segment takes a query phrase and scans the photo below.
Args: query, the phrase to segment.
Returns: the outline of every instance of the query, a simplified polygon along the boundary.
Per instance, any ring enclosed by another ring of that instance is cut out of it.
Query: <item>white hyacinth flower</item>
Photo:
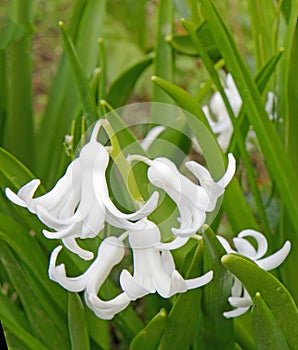
[[[49,269],[49,278],[58,283],[67,290],[73,292],[79,292],[84,290],[85,300],[88,306],[99,318],[108,320],[113,318],[115,314],[121,311],[127,307],[131,300],[124,292],[120,294],[111,300],[105,301],[98,297],[98,292],[110,273],[113,267],[121,261],[124,255],[125,250],[122,239],[126,237],[120,236],[119,238],[112,236],[105,239],[101,244],[98,250],[98,256],[86,271],[81,276],[75,277],[67,277],[64,264],[56,265],[57,257],[63,246],[59,246],[54,249],[51,255]]]
[[[206,105],[202,107],[204,113],[212,130],[217,136],[218,143],[223,151],[227,151],[233,132],[233,126],[230,117],[220,93],[217,91],[212,96],[210,100],[209,106]],[[242,99],[231,74],[227,73],[226,78],[224,91],[235,117],[238,117],[242,104]],[[269,91],[267,95],[267,100],[265,104],[265,109],[268,115],[269,120],[276,120],[277,118],[276,108],[277,100],[276,96],[273,92]],[[250,138],[254,138],[255,136],[254,132],[250,131],[249,134]],[[247,142],[247,147],[252,147],[251,143]]]
[[[186,162],[186,166],[191,173],[199,180],[200,185],[196,184],[179,172],[175,164],[167,158],[161,157],[151,160],[145,157],[138,155],[129,156],[127,160],[137,160],[142,161],[149,165],[147,175],[150,182],[154,185],[164,190],[173,200],[177,205],[180,215],[179,221],[180,223],[180,228],[172,228],[172,232],[176,235],[182,237],[188,237],[194,234],[202,227],[205,222],[207,212],[212,212],[215,208],[218,198],[222,196],[226,187],[229,183],[234,175],[236,170],[235,159],[232,154],[228,154],[228,166],[226,172],[219,181],[215,182],[206,168],[194,161]]]
[[[213,132],[218,135],[217,140],[220,146],[224,151],[228,148],[233,131],[233,125],[231,121],[227,110],[223,100],[219,92],[215,92],[212,96],[210,100],[210,111],[208,106],[203,106],[203,111]],[[227,74],[226,79],[226,88],[224,88],[224,91],[230,104],[233,114],[237,117],[239,113],[240,109],[242,105],[242,100],[231,74]],[[211,116],[211,113],[215,118],[214,120]]]
[[[188,290],[202,286],[210,282],[214,273],[210,271],[202,276],[196,278],[185,280],[183,278],[175,268],[173,257],[168,249],[175,249],[185,243],[179,238],[173,241],[170,247],[160,242],[161,238],[159,228],[151,221],[144,219],[146,226],[140,229],[137,224],[134,230],[129,230],[129,241],[133,254],[133,276],[126,270],[122,271],[120,277],[120,284],[124,292],[133,300],[148,294],[156,292],[164,298],[168,298],[177,293],[182,293]]]
[[[291,249],[291,244],[287,240],[281,249],[269,256],[264,258],[268,248],[268,244],[264,235],[257,231],[249,229],[240,232],[237,237],[233,238],[233,243],[236,249],[232,249],[230,245],[226,239],[220,236],[217,237],[227,253],[238,253],[252,260],[261,268],[267,271],[274,269],[280,265],[285,260]],[[252,304],[252,301],[247,291],[236,277],[234,277],[234,283],[232,289],[232,296],[228,299],[231,306],[235,307],[235,309],[231,311],[225,312],[223,314],[226,318],[230,318],[239,316],[245,313],[249,309]],[[248,240],[244,237],[250,237],[254,238],[257,244],[257,250]]]
[[[148,150],[154,141],[166,128],[166,127],[162,125],[158,125],[149,130],[149,131],[141,142],[141,147],[146,151]]]
[[[57,183],[51,191],[40,197],[33,198],[35,192],[40,183],[37,179],[31,181],[20,189],[17,194],[13,192],[7,187],[6,194],[9,199],[16,204],[27,208],[33,213],[37,215],[42,222],[57,232],[51,232],[47,230],[43,230],[43,234],[48,238],[53,239],[62,239],[64,244],[68,249],[77,254],[84,259],[92,259],[93,254],[79,247],[75,240],[77,238],[91,238],[96,236],[104,226],[104,222],[106,221],[114,226],[122,228],[128,228],[132,224],[129,220],[138,220],[148,215],[156,208],[159,193],[155,192],[142,208],[134,213],[129,214],[125,214],[118,210],[110,199],[105,174],[109,161],[109,154],[107,149],[97,141],[97,137],[100,127],[105,123],[109,123],[105,120],[100,120],[94,127],[90,140],[87,144],[82,147],[78,158],[72,161],[68,167],[65,174]]]

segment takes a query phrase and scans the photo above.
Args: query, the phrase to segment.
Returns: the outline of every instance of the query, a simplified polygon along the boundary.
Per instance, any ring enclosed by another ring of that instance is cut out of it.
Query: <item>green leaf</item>
[[[282,198],[286,206],[297,235],[298,231],[298,208],[297,204],[298,190],[296,184],[296,174],[287,157],[285,150],[273,125],[269,120],[259,93],[247,66],[244,61],[242,56],[238,50],[232,35],[212,2],[208,0],[201,0],[202,7],[204,15],[209,24],[215,40],[222,55],[226,62],[227,66],[233,77],[240,94],[249,119],[256,133],[272,178],[275,182]]]
[[[168,35],[165,40],[177,51],[184,54],[192,56],[200,56],[200,54],[193,42],[190,36],[187,34],[179,35]],[[215,44],[210,32],[206,25],[201,25],[196,29],[196,33],[198,37],[205,49],[213,60],[217,61],[221,58],[220,53],[217,48]]]
[[[158,77],[154,76],[152,80],[168,93],[182,108],[191,114],[186,113],[186,117],[193,133],[199,143],[205,157],[212,176],[216,179],[220,178],[224,171],[223,162],[225,162],[225,157],[220,149],[207,121],[199,103],[187,92],[181,88]],[[234,178],[229,185],[225,192],[223,204],[229,218],[230,223],[232,224],[236,232],[248,227],[257,229],[258,227],[240,187],[236,179]],[[237,206],[233,205],[237,202]],[[196,117],[198,121],[195,120]]]
[[[87,319],[88,331],[91,338],[100,348],[101,349],[105,350],[109,350],[111,349],[110,338],[110,325],[109,321],[100,319],[97,316],[96,318],[95,314],[88,308],[85,309]]]
[[[151,350],[157,348],[164,329],[166,325],[167,319],[167,315],[165,310],[161,309],[159,313],[155,315],[151,321],[134,337],[130,345],[130,350],[140,350],[138,349],[147,350]]]
[[[2,145],[3,144],[4,128],[7,115],[7,69],[6,58],[6,54],[5,50],[0,49],[0,86],[2,87],[0,93],[0,145]]]
[[[295,33],[293,39],[289,60],[288,71],[288,86],[287,90],[288,94],[288,118],[286,127],[287,149],[287,153],[290,161],[297,174],[298,172],[298,162],[297,158],[298,140],[297,136],[298,124],[297,118],[298,108],[297,104],[298,94],[298,84],[297,79],[295,79],[295,72],[297,68],[298,46],[298,24],[296,24]]]
[[[204,271],[213,270],[213,278],[211,282],[204,287],[202,301],[202,309],[203,311],[200,320],[200,338],[205,349],[232,349],[234,344],[233,324],[232,320],[228,319],[223,316],[223,312],[228,309],[228,298],[231,294],[231,290],[233,278],[231,274],[224,267],[221,262],[221,258],[225,253],[225,251],[215,235],[209,227],[203,234],[204,248]]]
[[[145,57],[123,72],[116,79],[112,84],[106,98],[109,103],[113,108],[117,108],[125,105],[126,104],[133,89],[139,77],[146,68],[151,65],[154,57],[154,54],[150,54]]]
[[[64,45],[67,56],[80,94],[82,104],[85,117],[89,125],[93,122],[98,119],[97,116],[97,112],[95,102],[95,97],[94,97],[88,81],[85,75],[77,53],[73,43],[64,26],[63,22],[59,22],[59,26],[61,31]]]
[[[150,158],[153,159],[159,157],[166,157],[171,160],[179,167],[187,156],[189,154],[192,142],[189,136],[190,133],[188,124],[185,118],[175,117],[177,118],[173,118],[173,126],[166,128],[152,143],[147,151]]]
[[[275,21],[276,11],[273,3],[269,3],[261,2],[257,0],[250,0],[248,3],[248,7],[250,15],[251,21],[252,37],[254,40],[256,66],[259,70],[272,55],[274,51],[274,39],[276,39],[278,28]]]
[[[28,326],[28,321],[25,316],[23,312],[21,312],[16,305],[10,301],[0,292],[0,316],[1,322],[11,333],[17,337],[32,350],[40,349],[41,350],[48,350],[49,348],[47,347],[39,340],[32,335],[32,332]]]
[[[7,49],[10,44],[19,40],[25,37],[31,36],[34,32],[34,27],[32,23],[31,22],[23,23],[16,23],[7,17],[2,17],[0,20],[0,50],[2,50]]]
[[[159,345],[158,350],[179,349],[188,349],[192,343],[195,332],[196,323],[201,309],[201,304],[202,288],[199,288],[190,290],[185,293],[179,295],[176,299],[167,319],[166,326]],[[201,241],[197,246],[190,264],[188,268],[188,272],[185,278],[192,278],[201,274],[202,273],[203,255],[203,246]]]
[[[68,335],[65,330],[58,327],[56,323],[51,319],[50,315],[46,312],[34,291],[34,289],[31,285],[30,281],[26,275],[24,270],[7,245],[4,242],[1,246],[0,259],[9,276],[11,282],[19,296],[34,335],[50,349],[69,349],[69,342]]]
[[[65,156],[63,150],[64,137],[69,131],[72,121],[81,111],[81,105],[79,93],[65,52],[60,63],[49,94],[48,101],[45,112],[43,116],[40,130],[37,136],[37,143],[39,146],[37,150],[37,155],[36,172],[40,178],[42,178],[47,187],[53,184],[64,169],[58,168],[63,158],[65,167]],[[98,46],[98,38],[102,37],[103,21],[105,17],[105,12],[106,0],[83,0],[75,2],[71,19],[69,22],[69,34],[77,50],[85,78],[90,77],[92,72],[96,65]],[[51,162],[47,161],[51,158]]]
[[[28,166],[33,167],[35,159],[34,150],[33,117],[33,96],[31,51],[32,37],[28,36],[23,36],[17,41],[13,41],[8,49],[10,66],[9,73],[9,80],[7,98],[7,115],[4,134],[3,145],[18,158]],[[33,17],[34,1],[32,0],[25,1],[19,0],[14,0],[12,3],[12,20],[17,23],[30,23]]]
[[[173,81],[174,72],[173,55],[173,51],[171,47],[165,42],[165,37],[172,32],[174,13],[174,5],[172,0],[160,0],[158,6],[158,15],[157,30],[155,44],[154,74],[159,76],[169,81]],[[169,95],[164,92],[159,86],[153,85],[152,102],[172,103],[173,102]],[[152,122],[156,122],[155,118],[155,114],[153,110],[152,115]]]
[[[0,240],[8,243],[9,245],[24,262],[31,271],[31,272],[44,288],[44,290],[48,293],[47,297],[56,307],[58,306],[61,310],[65,311],[66,301],[66,293],[60,287],[49,280],[47,272],[48,260],[38,243],[36,236],[31,236],[27,230],[9,217],[0,213]]]
[[[237,123],[231,104],[227,96],[220,80],[220,78],[206,50],[200,40],[195,30],[195,26],[193,23],[183,20],[182,23],[189,33],[192,40],[197,49],[206,68],[218,90],[223,100],[231,122],[235,131]],[[257,206],[263,226],[266,230],[266,232],[269,232],[268,224],[267,219],[260,192],[256,183],[254,171],[248,153],[245,140],[246,134],[243,137],[242,133],[236,131],[235,136],[242,160],[246,169],[247,175]],[[208,25],[205,21],[202,25],[204,27],[208,27]]]
[[[89,337],[86,320],[84,309],[81,299],[77,293],[69,293],[68,296],[69,297],[68,302],[68,325],[72,350],[90,349]]]
[[[229,269],[243,284],[253,299],[256,293],[260,293],[262,297],[270,309],[278,324],[285,336],[290,348],[295,349],[298,342],[298,317],[297,308],[289,292],[285,288],[274,276],[258,267],[257,265],[242,256],[235,254],[229,254],[222,257],[222,264]]]
[[[267,306],[260,293],[256,293],[256,294],[253,300],[254,302],[252,313],[252,319],[256,342],[256,349],[261,350],[277,350],[282,349],[286,350],[289,349],[283,333],[272,313],[268,306]]]

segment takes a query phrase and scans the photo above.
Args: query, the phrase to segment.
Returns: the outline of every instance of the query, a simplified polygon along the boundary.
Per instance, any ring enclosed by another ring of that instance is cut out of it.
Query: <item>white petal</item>
[[[237,308],[234,310],[226,312],[223,313],[223,316],[227,318],[232,318],[237,317],[247,312],[249,308],[250,307],[246,307],[242,308]]]
[[[174,260],[171,253],[167,250],[166,251],[162,251],[161,256],[161,263],[162,267],[167,275],[171,276],[175,269],[175,265]]]
[[[37,205],[36,208],[36,213],[39,219],[46,225],[54,229],[59,230],[65,228],[66,228],[66,226],[72,225],[80,221],[81,217],[80,217],[79,213],[77,213],[68,218],[66,218],[62,219],[52,215],[48,210],[41,205]]]
[[[57,257],[63,246],[57,246],[53,251],[50,258],[49,271],[48,271],[50,279],[58,283],[66,289],[70,291],[77,292],[84,290],[86,287],[94,269],[91,264],[88,270],[84,271],[86,272],[80,276],[76,277],[67,277],[65,273],[65,269],[63,264],[56,266]]]
[[[141,142],[141,146],[143,149],[143,150],[147,151],[155,139],[165,130],[165,126],[159,125],[154,127],[147,133],[147,134],[143,140]]]
[[[189,237],[178,237],[173,240],[173,241],[166,243],[160,243],[156,248],[156,249],[161,250],[173,250],[177,249],[181,247],[187,243],[189,239]]]
[[[224,188],[229,184],[233,177],[235,173],[236,169],[236,161],[232,153],[229,153],[228,156],[228,165],[225,173],[221,179],[217,182],[218,185]]]
[[[255,249],[252,244],[245,239],[239,238],[235,237],[237,238],[233,238],[233,242],[238,253],[245,256],[250,258],[254,260],[254,256],[255,257],[257,253]]]
[[[281,249],[270,256],[264,258],[257,261],[256,262],[261,268],[267,271],[274,269],[280,265],[286,258],[290,251],[291,247],[291,243],[287,240],[284,245]]]
[[[8,188],[5,189],[6,196],[14,203],[18,205],[23,207],[27,207],[30,206],[30,201],[32,200],[33,196],[37,189],[40,184],[40,180],[38,179],[33,179],[28,183],[21,187],[17,194],[16,194]]]
[[[225,153],[227,149],[228,149],[233,132],[233,128],[232,123],[228,129],[228,127],[220,133],[217,137],[217,141],[220,147]]]
[[[174,270],[172,274],[170,286],[168,287],[167,285],[167,289],[161,289],[157,290],[160,295],[165,298],[168,298],[175,294],[179,293],[183,293],[187,291],[187,289],[188,289],[185,281],[182,276],[181,276],[177,270]]]
[[[205,274],[201,276],[196,278],[190,279],[185,280],[185,282],[188,290],[189,289],[194,289],[202,286],[207,284],[212,280],[213,276],[213,271],[210,271]]]
[[[220,242],[223,247],[226,251],[227,253],[231,253],[235,252],[231,247],[227,240],[222,236],[217,235],[216,238],[217,236],[217,238]]]
[[[22,207],[27,207],[27,203],[23,200],[19,198],[20,197],[9,188],[6,188],[5,191],[5,193],[8,199],[15,204]]]
[[[121,287],[131,300],[135,300],[148,294],[151,291],[149,291],[138,283],[131,275],[127,270],[122,270],[121,274],[120,275],[120,283]]]
[[[213,182],[213,180],[210,174],[210,173],[205,167],[198,163],[194,161],[188,161],[190,162],[186,162],[185,165],[190,172],[192,172],[195,177],[199,180],[201,185],[203,186],[204,182],[209,181],[209,182]]]
[[[248,256],[254,260],[260,259],[262,256],[266,254],[268,247],[267,241],[264,235],[257,231],[249,229],[248,229],[240,232],[238,235],[239,238],[249,237],[253,237],[257,242],[257,251],[255,254],[255,256]]]
[[[194,234],[204,225],[206,218],[206,213],[197,207],[195,205],[191,210],[186,206],[184,206],[182,201],[181,206],[180,204],[178,208],[180,212],[181,216],[180,221],[181,225],[180,228],[172,228],[172,232],[176,235],[182,237],[188,237]]]
[[[34,179],[24,186],[18,191],[18,196],[26,202],[32,199],[35,192],[40,184],[40,180],[36,179]]]
[[[250,307],[252,305],[252,301],[250,297],[229,297],[228,300],[231,306],[243,308],[244,307]]]
[[[101,300],[95,293],[88,294],[86,290],[85,295],[85,299],[86,303],[91,310],[96,314],[96,316],[104,320],[109,320],[113,318],[116,314],[125,309],[129,304],[131,300],[124,292],[114,298],[110,300],[106,301]]]
[[[82,248],[77,244],[76,240],[72,237],[67,237],[69,238],[62,239],[62,241],[64,245],[67,249],[81,257],[81,258],[85,260],[89,260],[93,259],[94,255],[93,253]]]
[[[59,239],[66,238],[72,236],[75,238],[76,238],[80,237],[81,233],[81,223],[74,223],[74,224],[69,226],[64,229],[54,232],[49,231],[47,230],[43,230],[42,232],[45,237],[49,239]]]
[[[224,102],[219,92],[217,90],[212,96],[210,100],[210,108],[212,113],[220,120],[224,119],[229,118]]]
[[[242,293],[243,288],[242,284],[238,278],[234,277],[234,281],[231,291],[233,297],[240,297]]]

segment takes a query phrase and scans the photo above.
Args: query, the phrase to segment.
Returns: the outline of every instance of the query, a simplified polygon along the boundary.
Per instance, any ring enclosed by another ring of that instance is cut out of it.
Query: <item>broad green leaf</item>
[[[28,326],[28,322],[23,312],[13,303],[6,297],[0,292],[0,314],[1,322],[10,332],[21,340],[25,344],[26,344],[28,348],[34,350],[38,349],[43,350],[48,350],[49,348],[47,347],[39,340],[32,335],[32,332]]]
[[[250,315],[246,314],[234,319],[233,323],[234,329],[234,333],[236,342],[240,345],[242,349],[249,350],[254,350],[256,349],[255,345],[255,341],[251,323],[251,319]]]
[[[296,174],[288,159],[284,148],[277,133],[272,124],[269,120],[256,86],[253,81],[252,76],[247,67],[240,52],[238,51],[234,40],[229,30],[212,2],[208,0],[201,0],[202,8],[206,19],[210,24],[210,30],[214,33],[214,38],[222,55],[226,62],[227,66],[233,77],[240,94],[243,100],[243,103],[250,121],[254,128],[267,163],[270,174],[276,184],[280,194],[288,210],[289,215],[297,234],[298,230],[298,223],[297,219],[298,213],[297,199],[298,195],[298,189],[296,185]]]
[[[165,42],[165,37],[172,32],[174,12],[174,5],[172,0],[161,0],[158,5],[157,26],[157,30],[155,44],[155,50],[154,69],[153,67],[154,74],[159,76],[169,81],[173,81],[174,72],[173,55],[173,51],[171,47]],[[164,92],[160,87],[154,84],[153,87],[152,100],[153,102],[172,103],[173,102],[169,95]],[[155,118],[155,114],[153,110],[152,117],[152,122],[156,122]]]
[[[0,259],[8,274],[11,282],[19,296],[34,335],[50,349],[69,349],[69,341],[66,329],[60,329],[57,325],[46,312],[34,291],[34,290],[21,265],[14,256],[8,246],[4,242],[1,246]]]
[[[101,349],[105,350],[109,350],[111,349],[110,338],[110,325],[109,321],[100,319],[97,316],[96,318],[95,314],[88,308],[85,309],[86,314],[88,330],[89,334],[91,338],[100,348]]]
[[[24,184],[35,178],[33,174],[27,169],[25,165],[15,158],[8,152],[4,149],[0,147],[0,190],[3,191],[7,187],[14,191],[18,191]],[[19,222],[20,222],[26,226],[28,230],[33,230],[36,234],[38,239],[47,251],[49,251],[53,249],[55,245],[54,242],[46,239],[40,234],[41,230],[44,228],[40,221],[26,209],[20,207],[11,203],[3,194],[4,199],[5,203],[8,208],[7,212]],[[37,194],[40,195],[44,193],[44,189],[41,185],[37,191]]]
[[[221,83],[220,78],[206,50],[200,40],[196,32],[194,24],[190,22],[183,20],[182,23],[189,33],[192,40],[197,49],[200,54],[201,58],[207,69],[223,100],[227,110],[229,117],[234,129],[236,128],[237,123],[231,104],[229,100]],[[255,177],[254,170],[251,163],[247,149],[245,139],[241,133],[236,133],[237,146],[240,152],[241,157],[247,172],[247,176],[255,199],[263,226],[269,234],[269,229],[267,219],[260,192],[256,183]],[[204,27],[208,27],[208,24],[204,22],[202,25]]]
[[[106,98],[107,100],[115,109],[119,107],[124,106],[127,102],[135,84],[142,73],[149,65],[151,65],[154,58],[154,54],[150,54],[142,59],[126,70],[119,76],[116,79],[112,84]]]
[[[48,260],[38,243],[36,236],[31,236],[27,230],[9,217],[0,213],[0,240],[7,242],[28,267],[37,280],[41,283],[45,290],[49,293],[47,297],[56,307],[59,306],[61,310],[65,310],[66,302],[66,293],[60,287],[49,280],[47,272]]]
[[[298,317],[297,308],[289,292],[285,288],[274,276],[258,267],[256,264],[241,256],[236,254],[228,254],[223,257],[222,260],[223,265],[229,269],[243,284],[253,299],[256,293],[260,293],[265,302],[270,309],[278,324],[285,336],[290,348],[295,349],[298,342]]]
[[[274,22],[275,18],[275,11],[273,3],[269,2],[264,2],[256,0],[249,0],[248,3],[249,12],[251,20],[251,24],[252,36],[255,50],[254,51],[255,54],[256,68],[259,69],[263,66],[272,55],[274,51],[274,46],[277,35],[278,28]]]
[[[53,184],[64,169],[58,167],[61,162],[61,158],[65,157],[63,151],[63,144],[65,135],[69,132],[72,120],[76,118],[81,111],[81,105],[79,93],[65,52],[60,63],[50,91],[48,101],[45,112],[43,116],[40,131],[37,136],[38,152],[37,157],[36,172],[43,180],[47,187]],[[88,78],[96,65],[96,61],[98,48],[97,42],[99,37],[102,37],[103,21],[105,14],[106,0],[82,0],[75,2],[72,16],[69,26],[69,34],[73,43],[74,43],[83,69],[84,77]],[[51,158],[51,162],[47,161]]]
[[[201,56],[189,35],[187,34],[179,35],[168,35],[165,40],[177,51],[184,54],[192,56]],[[206,25],[201,25],[196,29],[196,33],[198,37],[205,49],[213,60],[217,60],[221,59],[220,54],[208,29]]]
[[[166,326],[159,345],[158,350],[179,349],[189,349],[192,343],[195,332],[196,323],[201,309],[201,304],[202,288],[199,288],[190,290],[185,293],[178,295],[168,316]],[[203,254],[203,246],[201,241],[197,246],[197,248],[194,253],[193,258],[188,268],[188,272],[185,278],[193,278],[202,274]]]
[[[32,37],[28,36],[22,36],[18,41],[14,41],[10,46],[8,51],[10,65],[9,76],[9,81],[7,97],[7,114],[3,144],[7,149],[28,166],[32,167],[34,164],[34,157],[33,112],[32,60],[31,51]],[[12,20],[16,23],[31,23],[33,16],[33,11],[35,2],[32,0],[25,1],[19,0],[14,0],[12,3]]]
[[[73,43],[70,38],[64,26],[63,22],[59,22],[60,29],[62,34],[63,41],[65,49],[72,71],[79,91],[83,109],[84,114],[88,124],[90,125],[93,122],[97,120],[97,112],[95,102],[95,98],[92,93],[89,83],[85,75],[77,53]]]
[[[151,321],[135,336],[130,344],[130,350],[140,350],[138,349],[147,350],[157,349],[161,337],[167,322],[167,313],[163,308],[159,313],[155,315]]]
[[[288,116],[286,130],[287,153],[290,161],[294,169],[298,174],[298,163],[297,158],[298,140],[297,136],[298,124],[297,118],[298,108],[297,104],[298,94],[298,83],[296,78],[295,80],[295,73],[297,69],[298,45],[298,24],[296,24],[295,33],[293,38],[291,50],[290,55],[290,59],[288,65],[288,86],[287,90],[288,94]]]
[[[16,23],[7,17],[1,17],[0,22],[0,50],[4,50],[7,49],[10,44],[23,38],[24,37],[28,37],[34,34],[34,28],[32,23],[31,22],[21,23]]]
[[[171,160],[179,167],[187,156],[189,154],[192,142],[190,137],[188,135],[190,134],[189,127],[185,118],[174,118],[173,123],[173,127],[167,128],[153,141],[148,150],[148,154],[151,159],[159,157],[166,157]]]
[[[81,299],[77,293],[68,293],[68,325],[72,350],[90,349],[89,337],[86,320],[84,309]]]
[[[2,88],[1,87],[0,94],[0,145],[4,144],[3,143],[3,139],[5,122],[7,114],[7,71],[6,58],[6,54],[5,50],[1,49],[0,50],[0,84]]]
[[[226,318],[222,315],[228,308],[228,298],[231,294],[232,281],[233,281],[232,275],[225,269],[221,262],[221,258],[226,252],[210,228],[209,228],[203,233],[204,249],[204,271],[213,270],[213,278],[211,282],[204,287],[202,299],[202,313],[200,320],[199,339],[202,341],[203,349],[215,349],[219,348],[224,349],[232,349],[234,343],[233,324],[232,320]]]
[[[272,313],[268,306],[267,306],[260,293],[256,293],[256,294],[253,300],[254,302],[252,313],[252,319],[256,342],[256,349],[261,350],[277,350],[282,349],[286,350],[289,349],[283,333]]]
[[[223,172],[222,162],[224,161],[225,157],[220,149],[207,121],[199,103],[187,92],[181,88],[158,77],[152,77],[152,80],[162,88],[176,100],[179,105],[198,119],[202,123],[194,122],[193,118],[187,116],[189,124],[192,128],[192,132],[198,141],[205,157],[210,170],[215,179],[219,178]],[[227,213],[229,220],[237,232],[247,227],[256,228],[258,227],[245,198],[236,179],[233,179],[229,185],[225,192],[223,204],[224,208]],[[237,206],[233,205],[237,202]]]

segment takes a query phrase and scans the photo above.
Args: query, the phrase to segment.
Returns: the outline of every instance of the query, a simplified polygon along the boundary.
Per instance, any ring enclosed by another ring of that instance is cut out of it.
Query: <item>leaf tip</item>
[[[223,255],[221,259],[221,263],[224,265],[227,263],[230,258],[230,254],[227,254]]]
[[[173,37],[173,35],[171,34],[169,34],[165,36],[165,41],[168,43],[172,41]]]

